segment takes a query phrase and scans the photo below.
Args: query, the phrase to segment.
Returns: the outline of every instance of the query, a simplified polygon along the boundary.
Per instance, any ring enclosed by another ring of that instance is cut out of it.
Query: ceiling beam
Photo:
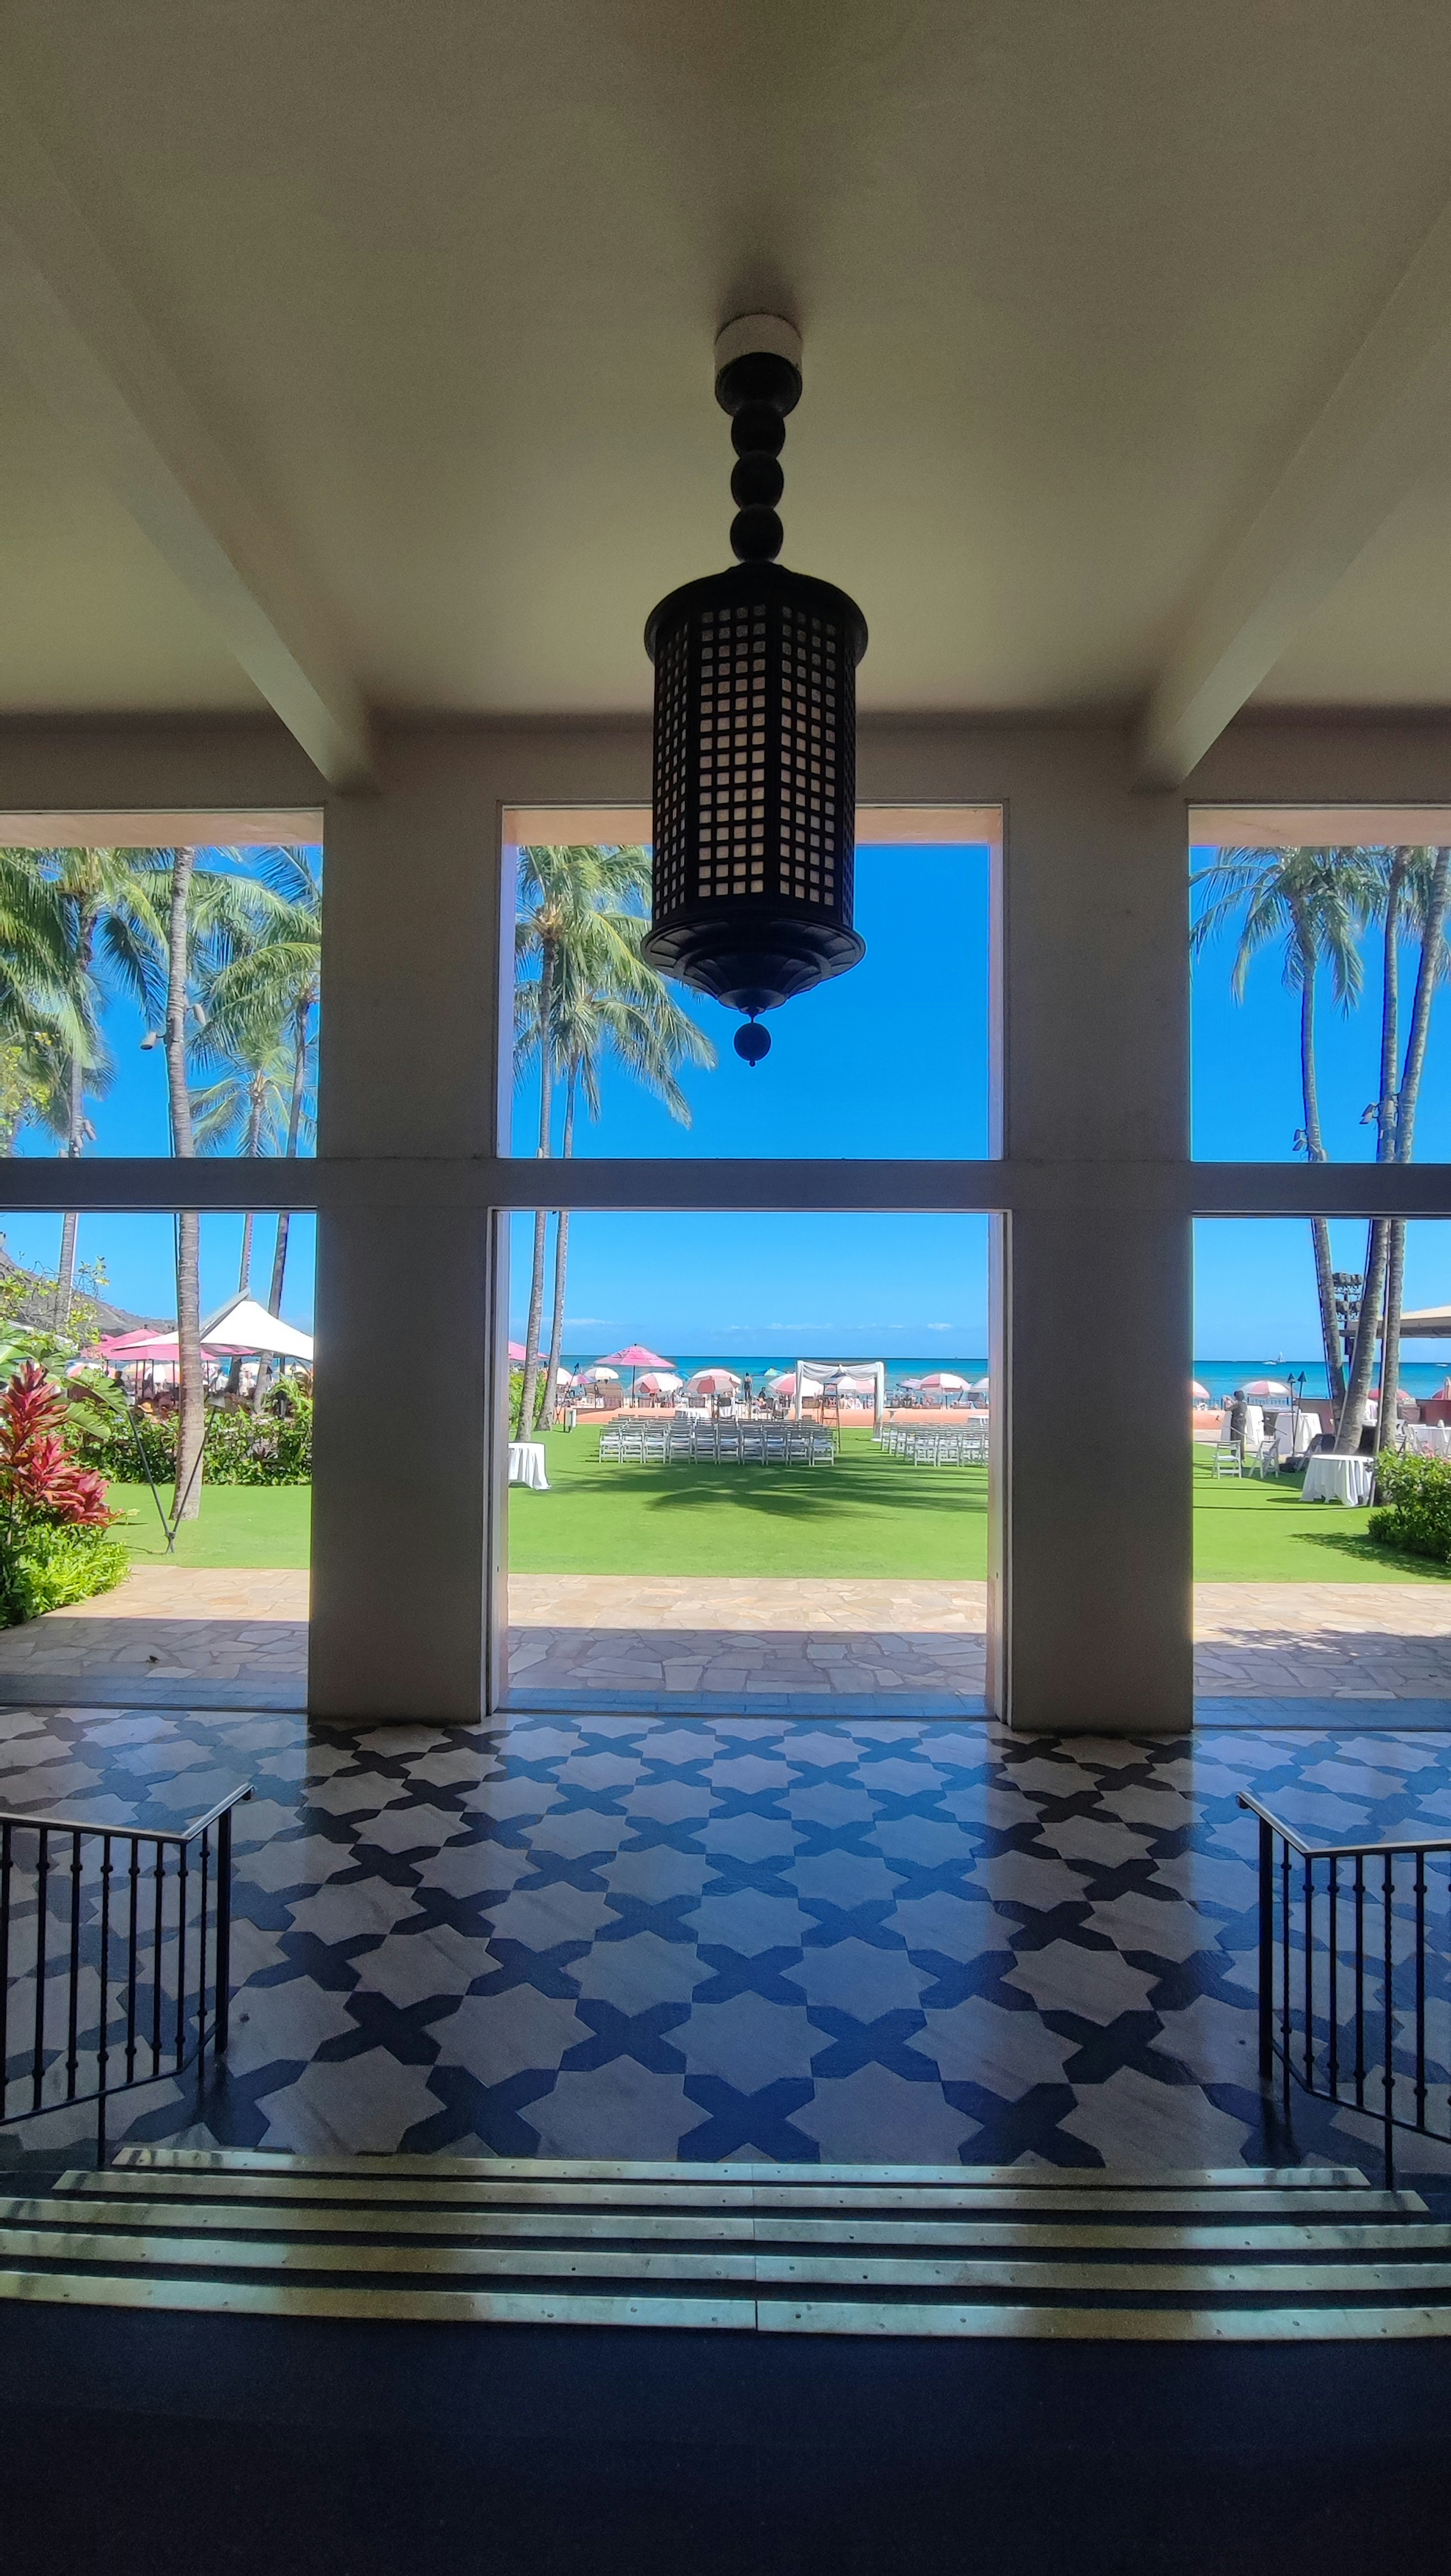
[[[1146,783],[1180,785],[1272,670],[1297,634],[1376,532],[1447,446],[1451,417],[1451,210],[1448,206],[1436,221],[1323,405],[1301,434],[1249,522],[1243,525],[1189,613],[1153,689],[1139,737],[1140,767]]]
[[[230,465],[36,137],[0,83],[0,341],[226,642],[237,661],[328,781],[341,788],[367,786],[373,774],[367,711],[323,602],[315,596],[282,535]]]

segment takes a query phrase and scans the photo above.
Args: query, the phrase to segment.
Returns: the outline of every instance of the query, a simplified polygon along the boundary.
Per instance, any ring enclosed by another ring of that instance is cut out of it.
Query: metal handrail
[[[233,1809],[252,1795],[250,1783],[239,1783],[197,1816],[176,1825],[136,1824],[35,1810],[0,1809],[0,2125],[9,2126],[79,2105],[97,2104],[97,2164],[104,2163],[108,2103],[115,2094],[182,2073],[195,2061],[200,2077],[209,2043],[215,2064],[225,2052],[229,2035]],[[12,2079],[9,2064],[16,1835],[36,1835],[34,1996],[22,2071]],[[63,2094],[46,2099],[46,2079],[61,2052],[48,2050],[47,2009],[52,1978],[50,1885],[69,1876],[68,1937]],[[81,2085],[80,1980],[92,1934],[100,1997],[95,2039],[96,2082]],[[84,1845],[100,1844],[96,1903],[86,1920]],[[29,2085],[31,2100],[25,2111],[9,2109],[11,2082]],[[120,1984],[124,2033],[112,2040],[112,1989]],[[195,1937],[195,2016],[188,2006],[188,1943]],[[175,1995],[166,1991],[165,1956],[175,1940]],[[150,1936],[149,2017],[139,1968]],[[116,1880],[124,1899],[124,1925],[112,1922]],[[52,1837],[69,1837],[69,1858],[52,1854]],[[200,1888],[194,1920],[189,1907],[189,1881],[194,1875]],[[155,1850],[154,1866],[142,1870],[142,1846]],[[119,1843],[129,1854],[116,1869],[112,1852]],[[175,1850],[177,1867],[167,1875],[167,1853]],[[197,1844],[199,1867],[193,1872],[188,1855]],[[175,1890],[170,1925],[166,1899]],[[143,1905],[143,1879],[151,1889]]]
[[[1239,1792],[1238,1804],[1258,1819],[1258,1962],[1259,2070],[1262,2083],[1272,2082],[1277,2061],[1281,2071],[1284,2114],[1288,2120],[1291,2081],[1312,2097],[1365,2112],[1367,2075],[1367,1966],[1380,1982],[1377,2016],[1382,2056],[1382,2153],[1386,2186],[1393,2184],[1397,2128],[1451,2143],[1451,2127],[1432,2126],[1432,2091],[1447,2090],[1447,2114],[1451,2124],[1451,2089],[1430,2084],[1427,2055],[1427,1857],[1451,1853],[1451,1836],[1313,1841],[1249,1792]],[[1398,2010],[1395,1992],[1395,1862],[1414,1858],[1412,1994],[1403,2007],[1414,2031],[1414,2073],[1398,2076],[1394,2061]],[[1303,1947],[1300,2008],[1304,2035],[1296,2048],[1292,1965],[1292,1853],[1302,1864]],[[1325,2047],[1317,2054],[1315,2028],[1315,1910],[1320,1893],[1327,1909]],[[1353,1930],[1347,1969],[1353,1980],[1350,2026],[1354,2052],[1348,2068],[1342,2061],[1340,1913],[1349,1908]],[[1367,1951],[1366,1908],[1381,1915],[1380,1940]],[[1397,2108],[1396,2082],[1412,2085],[1413,2113]],[[1367,1885],[1367,1863],[1380,1862],[1380,1890]],[[1350,1887],[1340,1886],[1340,1863],[1354,1863]],[[1328,1865],[1324,1891],[1316,1891],[1315,1867]],[[1276,1879],[1280,1885],[1276,1934]]]
[[[1250,1793],[1239,1792],[1238,1805],[1252,1812],[1282,1838],[1298,1856],[1313,1859],[1355,1858],[1381,1854],[1451,1852],[1451,1836],[1328,1842],[1307,1840],[1293,1827]]]

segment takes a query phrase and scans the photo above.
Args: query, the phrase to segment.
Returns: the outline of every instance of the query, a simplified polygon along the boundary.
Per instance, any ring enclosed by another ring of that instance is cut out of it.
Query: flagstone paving
[[[987,1587],[982,1583],[859,1579],[779,1580],[524,1575],[511,1579],[510,1682],[526,1707],[590,1697],[603,1705],[724,1696],[749,1706],[860,1703],[947,1699],[965,1713],[986,1689]],[[116,1591],[0,1635],[0,1700],[95,1687],[261,1696],[267,1706],[301,1698],[306,1676],[308,1579],[304,1571],[206,1569],[138,1567]],[[1196,1688],[1204,1698],[1451,1699],[1451,1586],[1436,1584],[1198,1584],[1195,1588]]]

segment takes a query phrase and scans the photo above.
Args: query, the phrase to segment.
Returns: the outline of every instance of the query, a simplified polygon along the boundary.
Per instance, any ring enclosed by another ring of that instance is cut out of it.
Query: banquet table
[[[1348,1506],[1364,1505],[1370,1501],[1374,1482],[1374,1460],[1367,1456],[1316,1452],[1309,1460],[1303,1485],[1303,1499],[1307,1501],[1335,1501]]]
[[[508,1457],[508,1480],[511,1485],[520,1484],[538,1491],[549,1491],[545,1469],[545,1453],[543,1442],[514,1442],[509,1444]]]

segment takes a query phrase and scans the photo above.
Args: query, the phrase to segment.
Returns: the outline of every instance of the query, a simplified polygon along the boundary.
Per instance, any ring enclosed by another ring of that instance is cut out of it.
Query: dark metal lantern
[[[732,416],[735,568],[687,584],[660,601],[646,625],[646,645],[655,666],[653,922],[642,951],[650,964],[754,1019],[861,961],[866,945],[852,927],[855,818],[855,670],[868,641],[862,612],[842,590],[779,566],[783,422],[800,397],[799,340],[775,317],[752,317],[728,327],[717,343],[717,399]],[[737,1032],[736,1049],[753,1066],[770,1050],[768,1033],[751,1025]]]

